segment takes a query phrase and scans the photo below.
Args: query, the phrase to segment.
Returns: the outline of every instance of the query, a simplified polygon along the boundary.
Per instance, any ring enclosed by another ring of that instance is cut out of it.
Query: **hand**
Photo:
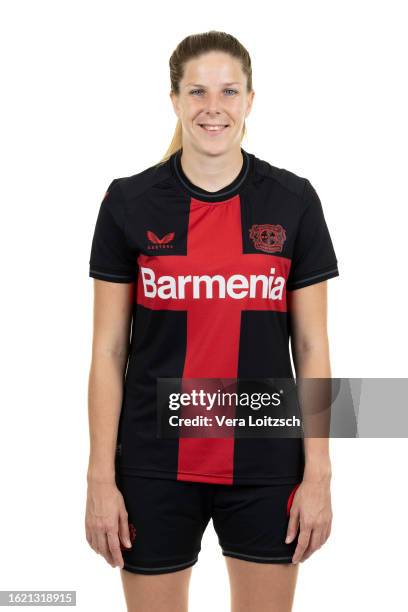
[[[292,558],[292,563],[303,562],[325,543],[331,533],[332,515],[330,488],[330,482],[326,479],[304,479],[296,491],[293,500],[290,512],[290,516],[287,533],[286,543],[291,542],[295,538],[300,524],[300,531],[297,546],[294,554]]]
[[[128,518],[123,496],[114,482],[88,482],[88,487],[85,522],[86,538],[91,547],[98,553],[102,555],[111,566],[123,568],[124,563],[121,551],[121,541],[127,548],[131,547]]]

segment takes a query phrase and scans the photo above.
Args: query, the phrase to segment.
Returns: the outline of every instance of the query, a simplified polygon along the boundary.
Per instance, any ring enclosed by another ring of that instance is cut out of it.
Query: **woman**
[[[338,275],[337,262],[319,199],[310,182],[284,169],[278,169],[240,147],[253,100],[250,55],[233,36],[215,31],[188,37],[179,44],[170,60],[171,98],[178,121],[173,141],[161,162],[136,175],[112,180],[100,208],[92,244],[89,275],[94,278],[94,339],[89,385],[90,452],[86,520],[87,541],[114,567],[119,565],[129,611],[187,611],[189,579],[201,547],[201,537],[211,517],[229,570],[232,610],[291,611],[299,562],[305,560],[328,539],[331,525],[330,477],[331,472],[327,438],[233,436],[222,426],[217,434],[174,435],[169,426],[159,429],[168,416],[160,399],[166,391],[165,378],[183,382],[170,388],[189,390],[188,380],[293,378],[288,345],[290,337],[297,378],[330,378],[330,370],[326,323],[326,280]],[[248,416],[248,409],[236,408],[226,416]]]

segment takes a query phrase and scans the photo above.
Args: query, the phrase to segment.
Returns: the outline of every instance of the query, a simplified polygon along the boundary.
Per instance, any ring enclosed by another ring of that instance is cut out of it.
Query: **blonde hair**
[[[243,45],[233,36],[227,33],[213,30],[204,33],[194,34],[183,39],[177,46],[173,52],[169,60],[170,72],[171,90],[178,95],[180,90],[180,82],[183,77],[185,64],[191,59],[211,51],[220,51],[228,53],[233,57],[238,59],[241,63],[242,69],[247,78],[247,92],[252,91],[252,72],[251,59],[249,54]],[[164,156],[157,165],[164,163],[168,160],[171,155],[182,148],[182,128],[180,120],[178,118],[172,140]],[[246,134],[246,126],[244,122],[241,138],[241,142]]]

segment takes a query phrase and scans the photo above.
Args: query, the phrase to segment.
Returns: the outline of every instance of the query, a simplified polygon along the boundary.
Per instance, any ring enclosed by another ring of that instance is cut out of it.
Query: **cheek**
[[[198,104],[199,103],[190,102],[190,104],[186,105],[184,112],[184,116],[188,121],[192,122],[196,121],[202,112],[202,105]]]
[[[234,119],[234,120],[238,121],[244,117],[245,116],[246,108],[243,104],[241,100],[238,100],[231,102],[229,109],[230,114]]]

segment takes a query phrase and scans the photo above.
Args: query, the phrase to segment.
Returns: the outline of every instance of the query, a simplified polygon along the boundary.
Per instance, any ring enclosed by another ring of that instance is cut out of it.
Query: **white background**
[[[168,148],[176,121],[169,97],[168,58],[179,41],[187,35],[212,29],[229,31],[245,45],[252,58],[255,99],[242,146],[262,159],[308,178],[319,193],[338,258],[340,277],[329,281],[329,327],[332,369],[334,377],[406,377],[408,336],[406,323],[407,161],[406,21],[403,2],[348,1],[336,2],[158,2],[23,1],[2,2],[0,39],[2,63],[1,161],[2,366],[0,452],[2,502],[1,506],[0,589],[76,589],[79,610],[125,610],[119,572],[92,551],[85,540],[84,521],[88,451],[87,382],[90,361],[93,281],[87,276],[91,239],[101,199],[112,178],[134,174],[156,163]],[[294,611],[407,610],[405,578],[407,539],[406,439],[332,440],[334,531],[325,546],[300,566]],[[229,589],[225,565],[211,522],[204,536],[199,561],[194,567],[191,584],[191,611],[229,610]]]

